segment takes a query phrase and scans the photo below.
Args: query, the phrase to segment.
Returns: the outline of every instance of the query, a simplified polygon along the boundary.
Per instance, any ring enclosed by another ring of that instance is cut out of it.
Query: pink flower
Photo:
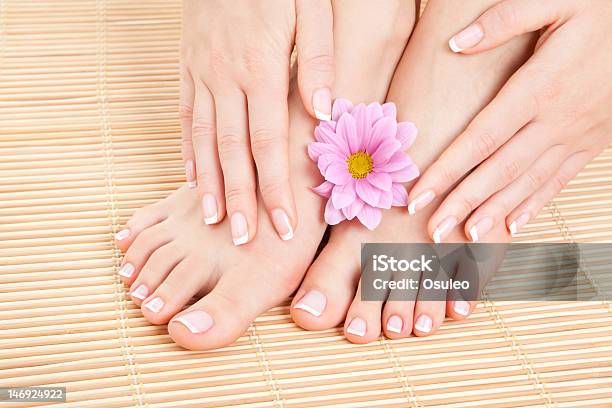
[[[387,103],[382,105],[378,103],[353,105],[345,99],[336,99],[332,109],[332,120],[321,122],[315,129],[315,142],[309,143],[308,152],[311,159],[316,162],[325,181],[313,190],[318,194],[328,199],[325,209],[325,221],[332,226],[346,219],[350,220],[357,217],[361,223],[371,230],[378,226],[382,217],[382,209],[407,205],[407,192],[402,184],[418,177],[419,170],[405,151],[415,140],[418,131],[412,122],[396,122],[396,109],[394,103]]]

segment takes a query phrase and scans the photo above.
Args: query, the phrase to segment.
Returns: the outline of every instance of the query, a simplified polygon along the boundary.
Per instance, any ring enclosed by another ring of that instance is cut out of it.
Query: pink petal
[[[331,198],[332,198],[333,206],[338,209],[341,209],[348,206],[355,200],[356,196],[355,188],[354,183],[352,181],[343,185],[337,185],[333,188]]]
[[[344,208],[342,208],[342,211],[344,215],[348,220],[352,220],[362,209],[365,204],[361,199],[357,198],[356,198],[351,205],[348,206]]]
[[[402,150],[398,150],[397,152],[393,154],[389,160],[381,164],[374,165],[374,171],[379,172],[386,172],[388,173],[397,171],[401,169],[409,166],[413,163],[409,156]]]
[[[342,162],[338,157],[336,154],[324,154],[319,156],[317,163],[317,165],[321,174],[324,175],[331,164],[335,162],[338,163],[342,163]]]
[[[390,175],[386,173],[371,172],[366,178],[367,181],[375,187],[381,190],[386,191],[390,191],[392,184],[392,180]]]
[[[383,191],[379,200],[379,202],[377,206],[378,208],[389,209],[392,207],[393,198],[393,194],[391,190],[387,191]]]
[[[343,140],[347,147],[349,154],[353,154],[359,150],[361,140],[360,139],[357,134],[357,129],[355,119],[351,114],[345,113],[340,118],[337,125],[337,129],[336,134]]]
[[[399,122],[398,125],[396,138],[400,141],[402,150],[406,150],[413,144],[417,136],[418,131],[414,123],[410,122]]]
[[[339,223],[345,219],[344,214],[339,210],[333,207],[332,201],[328,200],[325,208],[324,215],[324,219],[327,224],[331,225],[335,225]]]
[[[337,122],[332,120],[330,121],[321,121],[319,125],[320,126],[332,131],[333,132],[335,132],[337,123],[335,123]]]
[[[338,155],[339,159],[342,159],[341,154],[337,147],[333,145],[325,143],[317,142],[313,142],[308,145],[308,154],[310,158],[314,161],[318,161],[319,157],[324,154],[334,154]]]
[[[372,157],[374,164],[378,165],[387,161],[401,148],[401,143],[397,139],[393,138],[392,139],[388,139],[382,142],[377,149],[372,155]]]
[[[348,112],[349,114],[352,110],[353,106],[351,102],[343,98],[339,98],[334,101],[332,108],[332,120],[337,121],[341,117],[343,113]]]
[[[337,185],[343,185],[347,183],[353,179],[348,171],[346,163],[341,163],[335,162],[328,166],[325,172],[325,179]]]
[[[338,135],[333,131],[326,127],[322,126],[317,126],[315,129],[315,139],[319,142],[330,144],[336,146],[341,154],[348,157],[349,153],[347,144],[342,137]]]
[[[380,119],[373,125],[371,138],[367,147],[366,150],[367,153],[372,154],[376,151],[382,142],[388,139],[395,139],[397,128],[396,122],[392,118],[384,117]]]
[[[403,169],[395,172],[390,173],[391,179],[392,177],[393,182],[397,182],[399,183],[411,181],[419,176],[419,169],[413,164]]]
[[[324,181],[323,183],[316,187],[315,187],[311,189],[317,194],[323,197],[328,198],[330,197],[334,184],[328,181]]]
[[[396,121],[397,116],[397,112],[396,107],[394,103],[390,102],[391,103],[386,103],[382,105],[382,109],[384,116],[389,117]]]
[[[351,145],[351,153],[364,150],[370,137],[370,123],[367,115],[366,108],[365,104],[359,104],[354,107],[351,113],[355,120],[358,143],[358,145],[356,146]]]
[[[362,209],[357,215],[357,217],[361,223],[369,229],[373,230],[379,225],[382,218],[382,212],[380,209],[365,205]]]
[[[381,195],[381,191],[371,185],[367,180],[363,179],[358,179],[355,184],[355,188],[358,196],[364,201],[368,204],[372,206],[377,206]]]
[[[369,104],[367,107],[367,113],[370,125],[370,126],[374,123],[379,119],[384,116],[383,110],[381,105],[377,102],[376,102]]]
[[[398,206],[402,207],[408,205],[408,195],[406,190],[403,185],[397,183],[393,183],[392,188],[393,199],[392,206]]]

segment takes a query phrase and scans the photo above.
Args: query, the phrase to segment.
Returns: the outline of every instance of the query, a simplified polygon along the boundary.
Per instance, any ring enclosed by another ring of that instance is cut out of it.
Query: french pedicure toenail
[[[293,307],[297,309],[303,310],[317,317],[321,315],[325,309],[326,305],[326,296],[322,293],[316,290],[311,290],[304,295]]]
[[[510,224],[509,228],[511,235],[511,236],[515,236],[523,226],[527,224],[530,218],[530,214],[526,212],[520,215]]]
[[[425,207],[432,202],[435,197],[434,191],[428,190],[418,196],[409,203],[408,207],[408,211],[410,215],[414,215],[417,211]]]
[[[359,317],[354,317],[351,321],[349,325],[346,330],[347,334],[352,334],[360,337],[364,337],[366,333],[366,321]]]
[[[449,46],[453,52],[457,53],[469,48],[471,48],[478,44],[484,36],[483,28],[478,24],[474,24],[469,26],[454,36],[449,40]]]
[[[157,313],[164,307],[165,303],[160,297],[155,297],[144,305],[144,307],[154,313]]]
[[[467,302],[463,300],[459,300],[454,302],[453,310],[458,314],[462,316],[468,316],[470,309],[470,304]]]
[[[183,314],[178,317],[175,317],[172,321],[180,323],[186,327],[194,334],[199,334],[203,333],[207,331],[213,326],[214,322],[211,316],[207,313],[203,311],[199,310],[194,310]]]
[[[133,274],[135,270],[135,269],[133,265],[129,263],[125,263],[120,269],[118,272],[119,275],[124,277],[126,278],[130,278]]]
[[[403,327],[403,323],[402,319],[398,316],[397,315],[393,315],[388,319],[386,329],[391,332],[397,333],[401,333]]]
[[[433,325],[432,319],[429,316],[425,315],[420,315],[415,324],[415,329],[423,333],[427,333],[431,332]]]
[[[312,103],[314,112],[317,119],[327,121],[331,120],[331,116],[332,100],[331,91],[327,88],[320,88],[313,93],[312,99]]]
[[[215,197],[212,194],[208,193],[203,196],[202,204],[203,203],[204,222],[208,225],[215,224],[218,222],[218,214],[217,205]]]
[[[188,188],[193,188],[197,187],[195,168],[194,162],[191,160],[189,160],[185,162],[185,167],[186,179]]]
[[[457,219],[453,216],[449,216],[441,222],[435,230],[433,234],[433,239],[435,243],[440,243],[443,238],[446,237],[452,228],[454,228],[457,224]]]
[[[142,284],[135,289],[135,290],[130,293],[131,296],[141,300],[143,300],[147,298],[149,294],[149,290],[146,285]]]
[[[272,211],[272,218],[274,226],[282,240],[286,241],[293,238],[293,229],[291,225],[288,217],[285,211],[281,209],[276,209]]]
[[[482,236],[489,232],[493,226],[493,219],[490,217],[485,217],[472,226],[469,230],[470,238],[475,244],[479,239],[479,233],[481,237]]]
[[[124,229],[115,234],[115,238],[117,241],[121,241],[127,238],[130,234],[130,230],[128,229]]]
[[[242,213],[237,212],[232,215],[231,220],[231,229],[233,241],[234,245],[238,246],[244,244],[248,241],[248,228],[247,224],[246,219]]]

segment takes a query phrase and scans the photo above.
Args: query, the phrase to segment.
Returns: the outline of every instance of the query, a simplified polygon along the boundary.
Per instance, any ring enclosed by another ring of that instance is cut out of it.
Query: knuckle
[[[286,187],[289,183],[286,177],[281,178],[272,180],[260,180],[259,189],[261,193],[262,197],[277,197],[281,196],[286,189]]]
[[[460,176],[453,168],[443,167],[433,169],[438,172],[438,179],[441,180],[441,184],[445,186],[450,186],[457,182]]]
[[[214,138],[215,134],[216,134],[214,125],[207,121],[201,119],[195,118],[192,125],[192,139],[196,142],[203,140],[209,140],[210,138]]]
[[[319,54],[306,57],[302,63],[307,70],[312,71],[319,73],[333,73],[334,59],[331,53],[323,53]]]
[[[243,137],[238,136],[238,134],[230,129],[226,130],[222,131],[221,135],[218,139],[218,145],[219,153],[221,157],[229,157],[239,151],[244,143]]]
[[[459,206],[462,210],[464,215],[465,214],[470,214],[477,208],[478,204],[478,200],[473,196],[463,195],[463,194],[457,197],[457,202]]]
[[[538,171],[532,171],[527,173],[526,177],[527,177],[528,186],[531,191],[535,191],[536,190],[545,182],[545,178],[543,173]]]
[[[482,161],[493,154],[496,150],[496,145],[494,137],[488,132],[485,132],[478,135],[475,140],[473,144],[473,151],[475,155],[475,158],[478,163]]]
[[[516,7],[512,2],[502,2],[497,5],[494,10],[493,14],[493,18],[495,23],[497,27],[514,27],[518,26],[521,22],[518,15]]]
[[[229,207],[238,208],[239,205],[243,205],[250,201],[250,197],[253,191],[254,191],[254,187],[252,183],[248,182],[246,183],[234,186],[228,186],[225,192],[226,200]]]
[[[192,120],[193,114],[193,107],[189,105],[185,104],[180,104],[179,107],[179,115],[180,119],[185,120]]]
[[[281,143],[281,139],[278,134],[278,133],[270,129],[262,127],[257,127],[251,134],[251,147],[253,155],[257,158],[258,157],[264,159],[268,158],[265,156],[270,153],[273,149]]]
[[[500,176],[503,183],[508,184],[515,180],[515,179],[518,174],[520,169],[520,165],[518,161],[514,160],[510,160],[502,164],[500,171]]]

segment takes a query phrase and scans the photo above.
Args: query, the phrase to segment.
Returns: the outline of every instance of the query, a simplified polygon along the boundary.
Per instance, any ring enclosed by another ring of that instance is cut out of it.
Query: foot
[[[492,98],[512,73],[527,57],[531,48],[531,38],[524,37],[507,44],[505,48],[466,59],[452,53],[445,45],[455,29],[470,21],[486,8],[487,4],[465,4],[464,10],[449,6],[447,1],[431,0],[412,37],[394,77],[387,100],[397,103],[399,120],[408,120],[416,123],[420,134],[409,153],[421,169],[426,168],[467,124]],[[333,227],[329,242],[309,270],[292,303],[291,313],[295,322],[303,328],[317,330],[334,327],[344,322],[344,332],[347,339],[356,343],[366,343],[376,339],[382,332],[390,338],[401,338],[409,335],[426,336],[436,332],[446,316],[459,320],[465,319],[473,310],[477,302],[426,301],[422,292],[413,301],[362,301],[359,284],[360,270],[360,244],[364,242],[431,242],[427,234],[427,222],[436,205],[435,203],[410,216],[404,207],[384,211],[381,225],[374,231],[368,231],[356,222],[345,222]],[[464,242],[463,226],[459,225],[443,235],[442,240],[448,242]],[[510,239],[503,225],[488,236],[488,242],[504,242]]]

